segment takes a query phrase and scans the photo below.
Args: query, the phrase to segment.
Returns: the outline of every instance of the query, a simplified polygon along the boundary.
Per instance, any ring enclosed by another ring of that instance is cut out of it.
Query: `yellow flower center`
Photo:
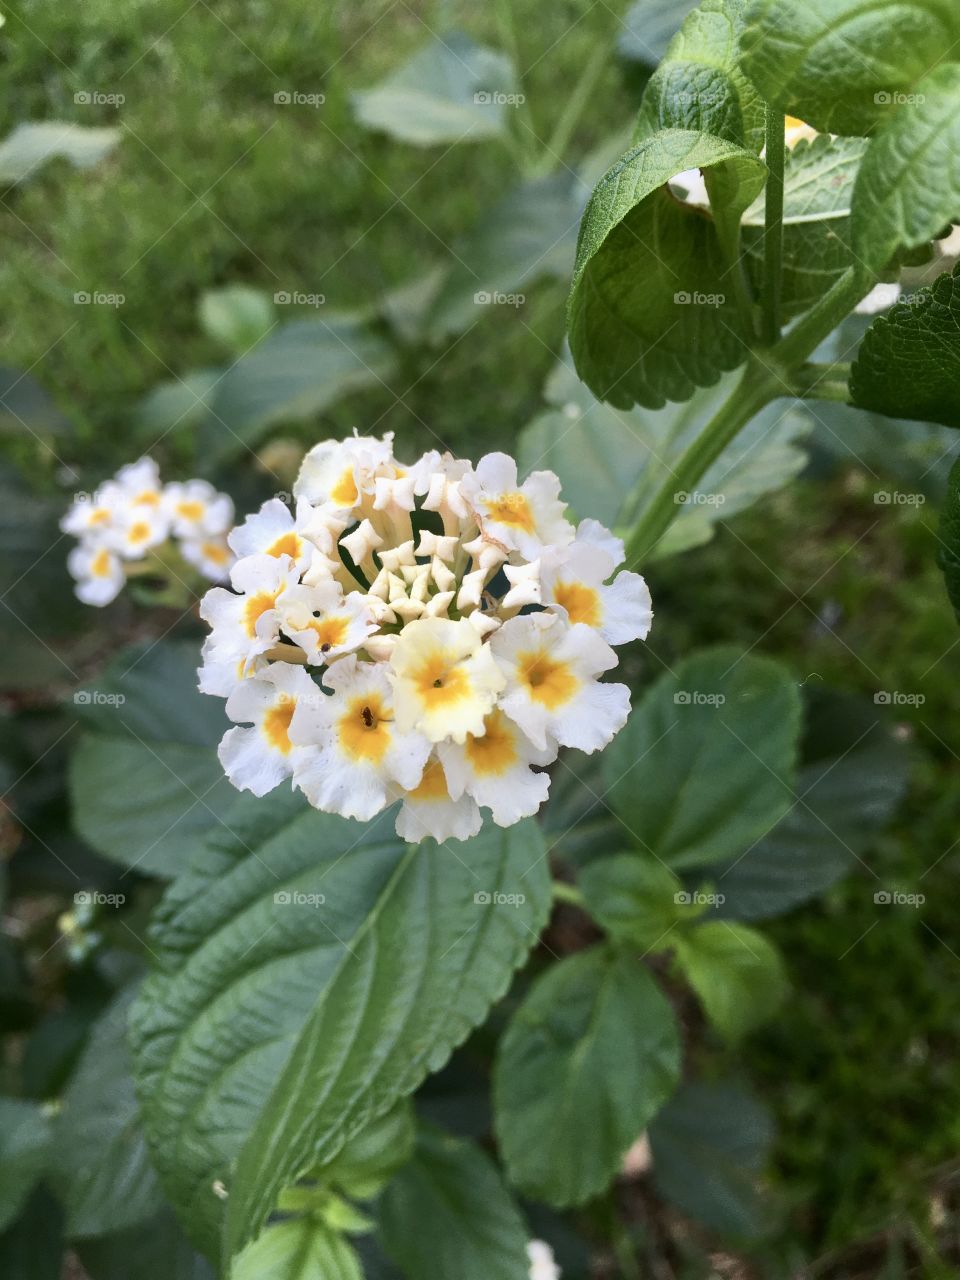
[[[284,694],[276,704],[269,708],[264,717],[262,725],[262,731],[269,744],[284,755],[288,754],[292,748],[289,732],[290,725],[296,706],[296,699]]]
[[[436,648],[412,674],[412,681],[423,704],[431,710],[450,706],[471,696],[470,682],[467,675],[448,651]]]
[[[205,510],[205,506],[201,501],[195,500],[185,500],[176,504],[176,510],[178,514],[186,519],[194,521],[200,520],[204,514]]]
[[[479,737],[467,734],[465,747],[467,756],[475,773],[481,776],[500,775],[508,771],[519,759],[515,735],[500,712],[495,711],[485,719],[485,736]]]
[[[129,542],[134,545],[147,541],[149,539],[151,531],[150,525],[145,521],[138,521],[131,526],[128,535]]]
[[[343,644],[347,636],[350,618],[341,615],[312,620],[308,626],[316,633],[318,646],[322,652]]]
[[[355,479],[352,465],[344,471],[331,489],[330,500],[338,505],[347,507],[355,505],[359,497],[359,493]]]
[[[497,499],[485,499],[483,504],[491,521],[521,530],[531,534],[535,527],[534,521],[528,500],[520,491],[500,495]]]
[[[90,565],[90,571],[93,576],[98,577],[104,577],[109,576],[111,569],[111,557],[109,552],[105,549],[100,549],[94,557]]]
[[[134,505],[140,505],[155,508],[159,506],[161,499],[160,491],[154,490],[144,490],[133,499]]]
[[[294,531],[289,531],[276,540],[267,550],[266,554],[276,558],[285,554],[295,559],[301,554],[302,542],[299,536]]]
[[[230,555],[228,549],[217,543],[205,542],[202,548],[204,557],[215,564],[222,565],[228,562]]]
[[[356,696],[351,700],[348,710],[340,719],[337,726],[338,740],[343,751],[354,760],[379,764],[390,745],[389,719],[386,715],[382,699],[378,694]]]
[[[555,602],[566,609],[571,623],[582,623],[596,628],[601,624],[602,616],[599,593],[581,582],[569,581],[571,582],[556,582],[554,589]]]
[[[90,514],[89,521],[90,525],[102,525],[108,523],[110,519],[110,513],[109,509],[101,507],[93,510]]]
[[[421,781],[415,789],[408,793],[410,798],[424,802],[434,802],[448,799],[449,795],[444,772],[439,760],[434,759],[428,763],[424,771]]]
[[[252,638],[257,637],[257,624],[262,614],[276,607],[276,599],[281,592],[260,592],[250,597],[245,604],[243,622],[247,634]]]
[[[552,710],[571,700],[579,686],[579,682],[567,663],[552,658],[546,650],[539,650],[518,655],[518,663],[521,679],[526,685],[531,698]]]

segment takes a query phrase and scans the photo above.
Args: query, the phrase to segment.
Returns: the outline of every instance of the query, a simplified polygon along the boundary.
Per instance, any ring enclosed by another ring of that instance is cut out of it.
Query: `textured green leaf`
[[[340,1153],[320,1170],[321,1181],[354,1199],[365,1200],[371,1198],[413,1155],[417,1134],[415,1117],[411,1103],[405,1099],[391,1111],[368,1126],[346,1143]]]
[[[816,302],[854,261],[850,243],[850,210],[854,183],[867,143],[860,138],[832,138],[824,134],[812,140],[802,139],[786,153],[784,196],[782,298],[785,314],[791,316],[803,312]],[[765,197],[762,193],[743,216],[742,244],[755,293],[759,294],[763,281],[765,225]]]
[[[559,363],[549,377],[543,395],[555,408],[538,416],[521,432],[518,455],[522,473],[546,467],[560,475],[565,498],[577,516],[589,515],[623,531],[640,515],[664,479],[672,474],[678,457],[736,385],[737,374],[722,378],[715,388],[697,391],[687,403],[656,410],[634,409],[625,413],[595,399],[566,362]],[[667,555],[710,540],[716,523],[752,505],[760,497],[781,487],[805,466],[806,455],[797,445],[812,429],[807,413],[775,404],[761,412],[722,453],[704,478],[692,501],[679,504],[676,518],[658,548],[657,555]],[[696,500],[709,494],[709,501]]]
[[[354,111],[361,124],[409,143],[425,146],[496,137],[507,130],[507,113],[512,107],[500,99],[516,91],[511,61],[502,54],[479,45],[462,33],[452,32],[431,40],[377,86],[352,94]]]
[[[258,1230],[282,1189],[302,1173],[331,1161],[347,1141],[416,1086],[484,1016],[534,942],[549,910],[549,879],[539,836],[533,824],[486,832],[452,852],[429,842],[408,849],[392,835],[392,814],[365,828],[300,806],[293,796],[274,793],[230,825],[214,831],[160,905],[151,944],[160,968],[145,984],[132,1016],[135,1067],[150,1146],[163,1183],[194,1239],[210,1254],[216,1251],[224,1207],[212,1188],[218,1179],[228,1186],[230,1211],[237,1213],[232,1239],[244,1245]],[[522,906],[478,905],[473,896],[478,892],[525,894]]]
[[[960,220],[960,166],[956,163],[960,148],[960,61],[942,65],[917,82],[915,100],[898,108],[873,140],[861,164],[854,191],[851,218],[851,232],[855,255],[869,273],[878,276],[903,252],[921,247],[942,234],[952,221]],[[953,43],[960,39],[960,7],[947,0],[958,28]],[[894,46],[902,48],[902,38],[898,32]]]
[[[527,1232],[518,1210],[491,1159],[473,1143],[427,1127],[421,1132],[415,1157],[389,1185],[379,1204],[379,1231],[384,1250],[408,1276],[428,1280],[519,1280],[529,1268],[525,1252]]]
[[[599,924],[617,940],[629,942],[645,950],[665,949],[672,944],[672,927],[685,912],[677,896],[684,892],[682,884],[672,872],[660,862],[636,852],[615,855],[591,862],[581,874],[578,884],[585,897],[587,907]]]
[[[664,58],[645,90],[637,122],[637,141],[663,127],[705,132],[759,152],[764,142],[764,105],[756,90],[739,69],[742,0],[705,0],[688,16],[668,47]]]
[[[108,857],[147,873],[171,878],[181,870],[199,835],[220,823],[226,815],[245,804],[225,778],[214,749],[227,725],[220,702],[200,693],[196,687],[197,645],[192,642],[162,642],[124,652],[97,680],[75,694],[75,710],[85,728],[71,758],[69,779],[75,828],[90,845]]]
[[[616,49],[622,58],[654,67],[665,54],[670,42],[678,31],[686,14],[696,6],[696,0],[635,0],[624,15]]]
[[[257,442],[268,427],[285,422],[300,422],[314,417],[345,394],[372,385],[381,385],[393,368],[394,354],[389,344],[357,317],[330,311],[313,318],[292,321],[277,328],[226,372],[215,389],[210,410],[203,424],[201,440],[208,462],[247,452],[247,447]]]
[[[957,617],[960,622],[960,458],[952,466],[948,481],[947,492],[941,516],[940,531],[940,545],[938,556],[940,566],[943,571],[948,595]]]
[[[695,653],[657,681],[634,708],[627,725],[603,755],[609,802],[640,847],[675,868],[701,867],[741,853],[785,814],[791,802],[800,721],[800,701],[795,681],[781,664],[724,647]]]
[[[787,980],[779,952],[762,934],[746,925],[724,921],[710,921],[676,934],[672,939],[680,967],[698,996],[708,1018],[725,1038],[734,1041],[769,1018],[781,1004],[787,992]]]
[[[51,1129],[49,1121],[39,1104],[11,1097],[0,1097],[0,1231],[5,1230],[19,1215],[36,1183],[47,1169],[52,1153]]]
[[[264,291],[245,285],[231,285],[222,288],[204,291],[199,302],[199,317],[203,328],[208,335],[237,354],[243,354],[264,337],[275,324],[274,304]]]
[[[510,319],[513,315],[510,299],[529,287],[536,279],[545,275],[567,280],[573,267],[578,223],[586,194],[576,177],[567,172],[526,182],[511,190],[491,209],[487,210],[469,233],[455,244],[451,269],[438,291],[426,320],[433,341],[467,328],[493,311]]]
[[[960,263],[954,270],[939,277],[934,283],[906,297],[874,320],[859,348],[850,379],[850,397],[856,405],[891,416],[927,420],[956,428],[960,427]]]
[[[163,1199],[145,1146],[126,1044],[127,1015],[135,992],[131,988],[121,993],[96,1024],[68,1086],[56,1124],[57,1160],[50,1177],[66,1209],[66,1235],[84,1237],[116,1233],[151,1218],[163,1208]]]
[[[753,0],[747,10],[747,27],[743,37],[744,69],[766,99],[787,113],[807,121],[823,133],[864,134],[886,118],[905,95],[918,91],[918,81],[941,60],[955,57],[960,36],[960,11],[953,0],[824,0]]]
[[[714,1230],[730,1236],[745,1238],[761,1235],[771,1217],[758,1191],[758,1182],[773,1139],[773,1124],[768,1111],[754,1098],[737,1086],[721,1084],[685,1083],[651,1123],[649,1136],[653,1157],[652,1173],[656,1189],[665,1200]]]
[[[236,1258],[230,1270],[230,1280],[364,1280],[358,1257],[349,1242],[314,1216],[308,1215],[287,1220],[270,1227]]]
[[[910,765],[910,751],[887,724],[878,722],[876,707],[855,697],[828,692],[815,696],[809,716],[795,797],[786,815],[764,836],[730,863],[704,870],[703,875],[725,899],[714,911],[723,918],[751,920],[774,917],[820,894],[842,876],[858,869],[873,840],[892,816],[906,790]]]
[[[580,1204],[602,1192],[618,1172],[623,1156],[675,1088],[680,1068],[679,1034],[670,1005],[637,956],[596,947],[558,961],[536,980],[508,1027],[500,1044],[494,1075],[495,1129],[510,1181],[526,1194],[559,1207]]]
[[[9,185],[26,180],[51,159],[63,158],[79,169],[85,169],[98,163],[109,154],[120,140],[121,132],[118,128],[90,127],[70,122],[48,121],[24,123],[15,128],[0,144],[0,184]]]
[[[745,338],[715,223],[703,210],[679,202],[667,189],[669,180],[687,169],[702,168],[710,180],[723,177],[725,218],[734,219],[753,201],[763,185],[765,168],[758,157],[738,144],[695,131],[667,128],[643,139],[607,171],[593,192],[582,221],[568,316],[570,343],[578,373],[597,396],[623,409],[636,402],[656,409],[669,400],[688,400],[696,387],[713,385],[723,372],[737,367],[746,356]]]

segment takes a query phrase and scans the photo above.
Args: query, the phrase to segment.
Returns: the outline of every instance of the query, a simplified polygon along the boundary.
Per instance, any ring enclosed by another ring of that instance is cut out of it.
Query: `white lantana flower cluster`
[[[157,464],[146,456],[124,467],[94,494],[77,497],[59,526],[80,541],[68,556],[67,566],[77,583],[75,590],[81,602],[102,607],[114,600],[133,571],[134,562],[140,562],[171,538],[176,541],[181,556],[210,581],[227,581],[234,558],[225,538],[235,516],[231,498],[217,491],[207,481],[198,479],[162,485]]]
[[[652,617],[649,592],[641,576],[625,571],[610,579],[624,557],[623,544],[597,521],[567,522],[556,475],[538,470],[520,484],[515,461],[500,452],[486,455],[477,465],[429,451],[410,467],[396,461],[391,436],[324,441],[307,454],[294,488],[295,510],[273,498],[227,537],[237,557],[229,589],[213,588],[201,602],[201,614],[211,627],[199,676],[202,691],[224,697],[232,727],[221,741],[219,757],[233,785],[261,796],[289,778],[318,809],[365,821],[400,799],[396,830],[407,841],[466,839],[480,831],[484,807],[502,827],[534,814],[547,797],[550,777],[543,770],[565,745],[592,753],[606,745],[627,720],[628,687],[600,679],[618,664],[612,646],[647,635]]]
[[[542,1240],[534,1239],[527,1243],[526,1250],[529,1263],[528,1280],[560,1280],[562,1272],[555,1260],[552,1248]]]

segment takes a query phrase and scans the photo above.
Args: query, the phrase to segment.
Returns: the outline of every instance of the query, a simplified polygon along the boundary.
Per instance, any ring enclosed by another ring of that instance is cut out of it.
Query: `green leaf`
[[[664,57],[670,42],[677,32],[688,11],[696,7],[697,0],[635,0],[622,19],[622,27],[617,42],[617,50],[620,56],[628,60],[654,66]]]
[[[695,991],[709,1020],[726,1039],[735,1040],[765,1021],[775,1012],[786,996],[787,982],[782,960],[778,951],[762,934],[746,925],[724,921],[704,923],[677,934],[672,939],[680,968]]]
[[[316,1217],[308,1215],[288,1220],[268,1228],[236,1258],[229,1272],[230,1280],[363,1280],[363,1274],[356,1253],[347,1241]]]
[[[361,319],[341,313],[330,312],[321,317],[292,321],[275,329],[228,370],[218,384],[200,439],[209,463],[243,452],[261,438],[266,429],[279,423],[305,421],[317,415],[347,393],[373,385],[381,385],[393,369],[394,355],[390,345]]]
[[[560,475],[565,498],[576,515],[596,518],[624,533],[641,513],[665,478],[671,475],[679,456],[736,385],[738,375],[724,376],[715,388],[695,392],[687,404],[623,412],[595,399],[566,362],[559,362],[546,382],[544,396],[555,408],[538,416],[521,432],[518,454],[521,473],[547,467]],[[745,428],[710,468],[692,500],[678,505],[678,515],[656,551],[662,557],[709,540],[718,521],[735,515],[765,494],[780,488],[806,465],[806,455],[797,445],[812,429],[807,413],[777,405],[766,408]]]
[[[66,1235],[84,1237],[112,1234],[149,1219],[163,1208],[163,1199],[145,1146],[126,1044],[127,1015],[135,992],[131,988],[121,993],[96,1023],[66,1091],[56,1125],[57,1160],[50,1177],[66,1209]]]
[[[743,38],[744,70],[766,99],[788,114],[798,117],[825,133],[866,134],[896,109],[903,97],[919,90],[920,79],[943,58],[955,57],[960,34],[960,11],[952,0],[901,0],[895,6],[884,0],[753,0],[747,11],[747,26]]]
[[[636,141],[665,127],[711,134],[757,152],[763,147],[765,130],[764,103],[739,68],[742,21],[740,0],[705,0],[687,17],[646,88],[638,117]]]
[[[65,435],[71,430],[71,423],[42,385],[28,373],[5,367],[0,367],[0,433],[13,436],[32,435],[43,437]]]
[[[642,849],[675,868],[701,867],[738,855],[782,817],[790,805],[800,724],[800,702],[796,684],[787,669],[776,662],[723,647],[694,654],[658,680],[635,707],[626,726],[603,755],[609,802]]]
[[[35,1185],[46,1171],[52,1155],[52,1142],[50,1124],[39,1104],[11,1097],[0,1097],[0,1231],[5,1230],[18,1217]]]
[[[202,294],[199,305],[199,316],[202,327],[209,336],[237,354],[243,354],[258,343],[276,323],[274,304],[265,291],[244,285],[233,285],[206,291]]]
[[[782,300],[786,316],[798,315],[813,305],[854,261],[850,243],[850,212],[854,183],[867,143],[859,138],[832,138],[823,134],[811,140],[802,139],[786,152],[784,191]],[[764,278],[765,198],[763,193],[743,216],[742,244],[755,294],[760,292]]]
[[[216,387],[224,373],[224,369],[208,367],[185,373],[182,377],[161,382],[141,400],[136,410],[137,437],[153,442],[159,433],[178,427],[185,430],[201,423],[208,414]]]
[[[408,1095],[483,1018],[535,941],[549,911],[549,883],[542,842],[534,824],[484,832],[452,853],[430,842],[406,848],[393,835],[391,813],[366,828],[310,809],[291,812],[291,800],[275,793],[212,833],[161,903],[150,944],[160,967],[143,988],[132,1015],[135,1068],[150,1148],[165,1188],[194,1239],[211,1255],[217,1248],[224,1206],[212,1189],[218,1179],[229,1189],[232,1253],[254,1236],[284,1187],[308,1169],[321,1170],[356,1133]],[[473,896],[480,891],[526,895],[518,907],[477,905]]]
[[[41,1187],[30,1196],[23,1214],[13,1225],[0,1235],[0,1274],[6,1280],[62,1280],[64,1246],[61,1233],[59,1207],[51,1195]],[[92,1276],[90,1280],[100,1280],[99,1276]]]
[[[920,289],[895,304],[887,313],[876,318],[862,341],[850,376],[850,397],[860,407],[896,417],[925,420],[956,428],[960,427],[960,263],[953,272],[941,275],[932,285]]]
[[[379,1233],[385,1251],[409,1277],[427,1280],[519,1280],[529,1269],[525,1248],[528,1234],[517,1208],[492,1160],[475,1143],[426,1127],[421,1130],[414,1159],[389,1185],[379,1204]]]
[[[115,128],[89,127],[69,122],[49,121],[20,124],[0,144],[0,184],[11,185],[24,181],[51,159],[64,158],[78,170],[94,166],[109,154],[120,140],[120,130]]]
[[[383,1117],[375,1121],[347,1143],[338,1155],[322,1168],[323,1183],[336,1187],[351,1197],[363,1200],[371,1198],[413,1155],[416,1139],[416,1126],[412,1106],[405,1100]]]
[[[714,221],[699,208],[679,202],[667,189],[669,180],[687,169],[702,168],[711,181],[722,179],[724,217],[731,222],[755,199],[763,184],[766,169],[756,155],[735,143],[695,131],[668,128],[642,139],[604,175],[591,197],[582,221],[568,316],[569,341],[578,372],[594,394],[623,409],[636,402],[655,409],[670,400],[687,400],[698,386],[710,386],[746,359],[745,335],[733,299],[732,284]]]
[[[948,481],[947,492],[941,516],[938,561],[943,572],[948,596],[960,622],[960,458],[952,466]]]
[[[886,724],[878,723],[875,705],[830,691],[815,695],[805,736],[803,767],[799,771],[796,794],[786,815],[764,836],[728,864],[706,869],[703,874],[724,898],[715,913],[724,918],[748,920],[774,917],[822,893],[840,877],[857,869],[881,829],[887,824],[907,789],[911,753]]]
[[[898,108],[873,140],[861,164],[853,196],[851,231],[855,255],[868,273],[879,276],[903,252],[921,247],[942,234],[949,223],[960,218],[960,175],[955,164],[960,147],[960,62],[941,65],[918,82],[913,101]],[[949,3],[957,28],[953,43],[960,39],[960,7]],[[898,49],[904,46],[899,31],[895,43]]]
[[[354,111],[359,123],[405,142],[426,146],[495,137],[507,131],[509,105],[501,99],[516,92],[513,65],[503,54],[479,45],[460,32],[451,32],[431,40],[375,87],[352,94]]]
[[[602,1192],[618,1173],[623,1156],[675,1088],[680,1068],[679,1033],[670,1005],[641,961],[634,955],[597,947],[560,960],[536,980],[502,1037],[494,1072],[495,1119],[497,1136],[510,1181],[525,1194],[561,1208],[582,1203]]]
[[[645,950],[664,949],[672,945],[671,930],[685,913],[680,896],[684,894],[683,885],[671,871],[660,862],[637,853],[623,853],[591,862],[582,873],[578,882],[588,909],[602,927],[616,940],[630,943]]]
[[[685,1083],[652,1122],[648,1133],[653,1155],[652,1172],[656,1189],[665,1200],[714,1230],[737,1238],[756,1237],[769,1227],[769,1211],[756,1187],[774,1137],[770,1114],[756,1099],[735,1085]]]
[[[455,244],[451,269],[436,296],[427,319],[431,339],[436,341],[465,329],[491,312],[512,318],[515,308],[524,304],[516,298],[537,279],[545,275],[566,280],[572,270],[578,226],[585,194],[578,179],[567,172],[525,182],[507,193],[493,208],[485,212],[472,230]]]
[[[200,693],[196,686],[197,646],[193,641],[158,643],[126,651],[99,680],[74,694],[77,713],[87,729],[78,739],[70,762],[69,779],[75,829],[93,848],[114,860],[145,873],[172,878],[183,868],[198,836],[221,823],[227,814],[251,801],[238,795],[223,775],[215,750],[226,724],[220,701]]]
[[[211,1268],[192,1248],[184,1236],[173,1213],[167,1208],[150,1220],[131,1228],[93,1239],[78,1240],[72,1244],[90,1280],[131,1280],[131,1260],[136,1259],[136,1280],[215,1280]]]

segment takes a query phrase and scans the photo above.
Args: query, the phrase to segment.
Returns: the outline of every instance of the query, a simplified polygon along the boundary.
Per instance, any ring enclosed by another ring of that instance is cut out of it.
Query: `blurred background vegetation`
[[[628,129],[649,65],[630,57],[624,5],[594,0],[476,4],[390,0],[307,6],[295,0],[134,0],[58,5],[22,0],[2,34],[7,126],[52,119],[120,129],[116,144],[97,166],[81,170],[58,158],[2,192],[2,365],[35,378],[68,424],[2,422],[3,456],[29,478],[33,502],[56,507],[150,447],[172,479],[188,466],[252,502],[273,491],[286,466],[282,451],[251,467],[250,453],[208,460],[190,413],[170,429],[144,405],[154,388],[236,357],[199,313],[205,292],[242,284],[273,294],[324,294],[325,308],[359,316],[376,335],[392,327],[396,364],[301,420],[280,421],[271,432],[301,444],[354,428],[396,431],[403,453],[441,442],[468,456],[511,444],[544,405],[543,384],[562,349],[567,265],[524,283],[520,307],[479,307],[461,332],[428,340],[405,323],[437,269],[450,269],[521,170],[576,185],[581,165]],[[839,685],[873,700],[880,689],[923,695],[921,704],[876,708],[911,746],[911,788],[894,826],[871,850],[870,865],[888,883],[925,894],[924,908],[875,912],[871,877],[855,874],[773,926],[796,991],[791,1003],[728,1062],[713,1043],[702,1048],[707,1069],[744,1068],[778,1119],[772,1174],[784,1209],[771,1243],[745,1261],[706,1246],[684,1275],[765,1275],[803,1264],[810,1276],[955,1276],[960,1254],[960,1079],[956,1071],[959,960],[955,910],[960,818],[960,638],[934,562],[934,523],[951,437],[936,429],[877,423],[816,403],[810,462],[799,480],[721,527],[713,541],[650,568],[657,618],[650,647],[636,659],[641,683],[690,649],[723,640],[784,658],[803,684]],[[468,145],[408,146],[359,122],[350,95],[377,82],[437,33],[456,28],[516,58],[526,97],[502,138]],[[41,620],[12,636],[3,747],[8,781],[49,751],[32,793],[5,818],[4,848],[38,855],[31,887],[44,889],[43,850],[63,818],[56,704],[71,686],[46,649]],[[100,995],[40,956],[25,991],[7,974],[4,1010],[25,1031],[35,1097],[46,1097],[68,1071]],[[63,577],[54,579],[77,661],[94,665],[145,628],[129,614],[99,630],[67,605]],[[875,490],[906,482],[925,493],[924,505],[877,506]],[[123,306],[76,305],[76,292],[122,293]],[[322,107],[275,102],[275,93],[324,94]],[[558,127],[592,63],[583,109]],[[7,934],[31,928],[29,901],[6,921]],[[75,101],[87,92],[124,95],[122,106]],[[35,809],[44,815],[38,835],[21,825]],[[278,315],[285,322],[318,309],[289,306]],[[62,1014],[63,994],[78,988],[77,1006]],[[68,546],[51,549],[54,574]]]

